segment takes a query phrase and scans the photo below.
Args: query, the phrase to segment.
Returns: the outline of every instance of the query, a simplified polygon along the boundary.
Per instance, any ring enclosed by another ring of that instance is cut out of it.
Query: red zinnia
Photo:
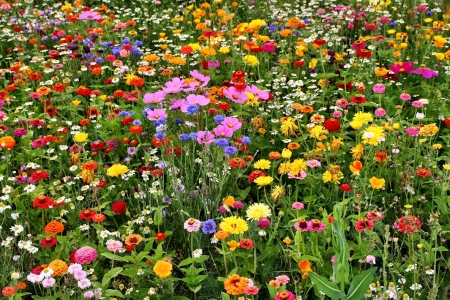
[[[450,126],[450,118],[446,118],[444,122],[444,123],[446,126]]]
[[[87,87],[83,86],[79,86],[76,92],[76,93],[81,96],[90,96],[91,92],[91,90]]]
[[[361,104],[366,102],[367,101],[365,97],[361,94],[356,94],[356,95],[352,97],[350,101],[357,104]]]
[[[82,211],[81,211],[79,215],[80,220],[81,219],[88,220],[88,221],[92,220],[92,217],[96,214],[94,210],[90,209],[86,209]]]
[[[431,176],[431,171],[426,168],[421,168],[416,171],[416,175],[418,175],[420,177],[425,178]]]
[[[42,170],[37,170],[33,172],[31,178],[32,176],[33,181],[44,180],[48,178],[48,173],[46,171]]]
[[[340,123],[338,119],[332,118],[328,118],[324,123],[324,128],[330,132],[335,132],[340,130]]]
[[[246,249],[246,250],[250,250],[254,245],[254,244],[253,240],[246,238],[244,238],[240,240],[240,247]]]
[[[225,102],[221,102],[218,104],[218,108],[222,110],[222,111],[226,111],[230,109],[230,104]]]
[[[52,237],[43,238],[40,242],[40,244],[44,247],[52,247],[56,245],[57,244],[57,240],[56,238],[52,236]]]
[[[121,214],[125,213],[128,206],[128,204],[126,202],[119,200],[112,205],[112,211],[116,214]]]
[[[46,209],[57,206],[56,205],[56,203],[50,198],[46,196],[43,196],[36,198],[33,202],[32,206],[38,209]]]
[[[7,286],[2,289],[2,295],[6,297],[10,297],[14,295],[16,292],[16,288],[13,286]]]
[[[234,158],[230,159],[229,165],[233,168],[244,168],[246,165],[246,161],[241,158]]]
[[[350,192],[352,190],[352,186],[351,185],[347,183],[344,183],[340,185],[340,187],[341,191],[346,192]]]
[[[134,134],[138,134],[142,133],[143,129],[142,126],[131,126],[129,130],[130,132],[130,133]]]
[[[252,183],[258,178],[262,176],[267,176],[267,174],[262,171],[258,170],[255,170],[251,172],[248,177],[248,181]]]
[[[358,57],[365,58],[370,58],[372,54],[369,50],[365,49],[360,49],[362,50],[358,50],[356,54]]]
[[[361,232],[365,230],[366,229],[372,230],[373,228],[374,223],[373,221],[366,218],[362,218],[355,223],[355,227],[358,232]]]
[[[163,232],[159,232],[155,234],[155,237],[157,241],[163,241],[166,237],[165,233]]]

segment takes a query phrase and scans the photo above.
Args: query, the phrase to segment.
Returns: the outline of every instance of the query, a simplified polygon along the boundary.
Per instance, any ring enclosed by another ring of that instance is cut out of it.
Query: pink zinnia
[[[267,52],[270,53],[275,51],[275,47],[274,43],[269,42],[262,44],[262,50],[263,52]]]
[[[304,208],[304,204],[300,202],[293,202],[291,206],[293,209],[300,210]]]
[[[281,291],[276,294],[274,298],[274,300],[295,300],[295,296],[292,292],[288,291],[284,290],[286,291]]]
[[[259,288],[256,286],[249,286],[244,289],[244,293],[247,295],[257,295],[259,291]]]
[[[411,95],[407,93],[401,93],[399,97],[400,99],[404,101],[408,101],[411,100]]]
[[[338,118],[342,117],[343,113],[341,111],[335,110],[337,111],[334,111],[332,115],[334,118]]]
[[[166,109],[156,109],[152,110],[148,110],[147,114],[147,118],[152,121],[155,121],[160,118],[166,119],[167,118],[167,114],[165,110]]]
[[[378,117],[382,117],[386,115],[386,110],[382,108],[377,108],[375,111],[375,115]]]
[[[419,134],[419,129],[414,127],[411,127],[407,128],[405,132],[406,132],[407,135],[413,137],[417,137]]]
[[[97,251],[93,248],[89,246],[84,246],[76,251],[74,257],[76,262],[80,264],[89,264],[95,260],[97,259],[98,255]]]
[[[348,100],[347,100],[343,98],[337,100],[335,105],[344,109],[348,106],[349,103]]]
[[[189,232],[198,232],[200,229],[201,225],[201,221],[198,220],[194,218],[189,218],[189,219],[185,221],[184,225],[184,229],[185,229]]]
[[[305,219],[301,219],[301,220],[297,222],[294,224],[294,228],[297,230],[300,230],[301,232],[305,232],[310,230],[309,226],[309,222]]]
[[[213,129],[213,132],[216,137],[220,136],[221,137],[230,137],[233,135],[233,131],[232,129],[228,127],[223,125],[220,125]]]
[[[321,167],[321,163],[317,160],[313,159],[314,160],[308,160],[306,163],[307,166],[311,168],[314,168]]]
[[[110,251],[115,252],[121,250],[123,246],[123,243],[119,241],[115,240],[108,240],[106,243],[107,249]]]
[[[279,285],[280,283],[280,285],[289,283],[290,279],[287,275],[280,275],[276,277],[275,280]]]
[[[324,223],[319,220],[315,219],[308,221],[308,225],[311,231],[320,232],[325,230],[326,228]]]
[[[372,89],[375,94],[381,94],[385,93],[386,89],[387,88],[383,85],[385,84],[375,84]]]

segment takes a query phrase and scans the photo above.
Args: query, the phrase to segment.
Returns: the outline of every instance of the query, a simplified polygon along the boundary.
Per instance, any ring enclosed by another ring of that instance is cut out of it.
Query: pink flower
[[[244,293],[247,295],[257,295],[259,291],[259,288],[258,287],[253,285],[254,286],[248,286],[244,289]]]
[[[365,262],[371,264],[375,264],[375,260],[376,260],[375,256],[371,255],[368,255],[365,260]]]
[[[421,74],[425,79],[429,79],[433,77],[438,76],[439,74],[438,72],[428,68],[422,67],[420,69],[416,69],[409,72],[409,73],[414,74]]]
[[[262,51],[265,52],[270,53],[275,51],[275,47],[274,43],[269,42],[262,44]]]
[[[386,89],[387,88],[383,85],[385,84],[375,84],[372,89],[375,94],[381,94],[385,93]]]
[[[232,130],[233,130],[233,132],[241,128],[242,124],[237,118],[233,117],[226,117],[222,123],[221,124],[225,126],[226,126]]]
[[[201,225],[201,221],[198,220],[193,218],[189,218],[189,219],[185,221],[184,225],[184,229],[185,229],[189,232],[196,232],[200,230]]]
[[[414,63],[412,62],[400,62],[398,63],[393,64],[395,65],[390,65],[390,67],[389,69],[395,73],[410,73],[414,65]]]
[[[412,104],[413,107],[420,108],[424,105],[423,104],[421,101],[413,101]]]
[[[401,93],[399,97],[400,97],[400,99],[404,101],[408,101],[411,100],[411,95],[407,93]]]
[[[295,300],[295,296],[292,292],[288,291],[284,290],[286,291],[281,291],[276,294],[274,298],[274,300]]]
[[[335,262],[335,255],[331,257],[333,258],[330,259],[330,261],[332,264],[333,266]]]
[[[313,159],[312,160],[308,160],[306,163],[307,166],[311,168],[314,168],[321,167],[321,165],[320,161]]]
[[[309,222],[305,219],[301,219],[301,220],[295,223],[294,226],[294,227],[296,230],[300,230],[302,232],[306,232],[310,230],[309,226]]]
[[[83,289],[87,288],[91,286],[91,281],[88,279],[83,279],[77,282],[79,283],[77,284],[79,288]]]
[[[228,127],[223,125],[220,125],[213,129],[213,132],[216,137],[230,137],[233,135],[233,131],[232,129]]]
[[[162,91],[158,91],[154,93],[149,93],[145,94],[143,101],[145,103],[159,103],[164,100],[165,95]]]
[[[215,141],[214,135],[211,132],[207,131],[199,131],[197,134],[197,140],[199,144],[203,144],[208,145]]]
[[[297,174],[292,174],[290,171],[288,174],[288,178],[291,179],[302,180],[307,177],[307,173],[305,171],[301,171]]]
[[[49,288],[53,287],[53,286],[56,282],[56,280],[54,278],[50,277],[51,278],[47,278],[42,281],[42,284],[44,288]]]
[[[92,291],[88,291],[86,292],[82,295],[86,298],[93,298],[94,296],[94,292]]]
[[[280,275],[276,277],[275,280],[279,285],[280,283],[280,285],[289,283],[290,279],[287,275]]]
[[[377,108],[375,111],[375,115],[378,117],[382,117],[386,115],[386,110],[382,108]]]
[[[315,219],[308,221],[308,227],[309,227],[311,231],[320,232],[325,230],[326,228],[324,223],[319,220]]]
[[[229,99],[234,102],[240,104],[244,104],[248,99],[248,98],[247,94],[234,88],[235,87],[231,87],[227,89],[225,88],[223,91],[224,95]]]
[[[419,134],[419,129],[414,127],[411,127],[407,128],[405,132],[406,132],[407,135],[413,137],[417,137]]]
[[[300,202],[294,202],[291,207],[296,210],[300,210],[304,208],[304,204]]]
[[[348,100],[347,100],[343,98],[337,100],[335,105],[344,109],[348,106],[349,103]]]
[[[248,86],[246,87],[245,91],[248,92],[252,93],[258,100],[268,100],[269,98],[269,92],[267,91],[263,91],[259,89],[254,85],[250,86],[252,87]]]
[[[119,241],[115,240],[108,240],[106,243],[107,249],[110,251],[115,252],[121,250],[123,246],[123,243]]]
[[[76,251],[74,257],[76,262],[80,264],[89,264],[95,260],[97,259],[98,255],[97,251],[93,248],[89,246],[84,246]]]
[[[164,93],[169,94],[171,93],[174,94],[181,92],[184,87],[188,85],[187,84],[183,82],[185,81],[177,77],[176,77],[171,80],[173,81],[166,82],[166,86],[163,90]]]
[[[90,11],[85,11],[78,16],[79,20],[98,20],[102,18],[100,14],[101,13]]]
[[[85,271],[81,270],[78,270],[74,272],[73,275],[76,280],[81,280],[86,278],[87,277],[87,273]]]
[[[74,264],[73,264],[68,267],[68,271],[70,274],[74,274],[77,270],[78,271],[82,270],[82,265],[77,263],[76,263]]]
[[[152,110],[148,110],[147,114],[147,118],[152,121],[155,121],[160,118],[166,119],[167,118],[167,114],[165,110],[166,109],[156,109]]]
[[[335,118],[339,118],[344,114],[340,111],[337,110],[333,112],[332,116]]]

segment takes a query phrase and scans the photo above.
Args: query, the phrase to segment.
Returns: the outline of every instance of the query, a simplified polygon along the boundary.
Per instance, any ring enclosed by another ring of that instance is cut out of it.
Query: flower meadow
[[[18,0],[0,2],[0,187],[1,293],[10,299],[240,299],[287,300],[310,299],[449,299],[450,229],[450,97],[449,7],[446,2],[409,0],[311,1],[240,0],[182,1],[83,1],[68,2]]]

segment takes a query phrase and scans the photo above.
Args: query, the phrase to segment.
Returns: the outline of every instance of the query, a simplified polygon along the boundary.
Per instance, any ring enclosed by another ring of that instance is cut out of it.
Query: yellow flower
[[[444,163],[443,168],[448,171],[449,169],[450,171],[450,164],[445,164]]]
[[[158,277],[159,275],[159,278],[165,278],[171,275],[172,269],[172,264],[164,260],[159,260],[155,265],[153,269],[153,270]]]
[[[289,237],[285,237],[287,238],[283,239],[283,241],[286,245],[290,245],[292,241]]]
[[[433,144],[432,147],[433,149],[438,150],[442,149],[443,145],[442,147],[442,144]]]
[[[220,53],[222,54],[226,54],[230,53],[230,48],[226,47],[221,47],[219,50]]]
[[[334,135],[333,137],[333,141],[331,143],[331,150],[334,152],[338,151],[342,145],[344,145],[343,139],[342,137],[336,138]]]
[[[263,185],[264,186],[271,184],[273,180],[273,177],[269,176],[261,176],[254,180],[254,184],[255,182],[259,187],[260,189]]]
[[[302,159],[295,159],[290,165],[290,172],[293,174],[297,174],[301,172],[299,171],[305,171],[307,168],[306,162]]]
[[[260,19],[255,19],[250,22],[248,26],[254,29],[258,29],[263,26],[267,24],[266,23],[264,20]]]
[[[295,134],[295,130],[299,129],[298,128],[298,127],[295,123],[294,124],[295,120],[289,117],[282,123],[282,124],[280,128],[284,135],[287,136],[290,134],[292,135]]]
[[[249,65],[254,66],[259,64],[259,61],[257,57],[253,55],[245,55],[243,59],[244,63]]]
[[[373,121],[373,115],[370,113],[359,112],[355,114],[353,118],[353,121],[361,122],[363,125],[368,124],[368,123]]]
[[[345,178],[344,177],[343,173],[340,171],[340,167],[337,165],[330,164],[328,167],[328,170],[323,174],[322,179],[324,183],[331,182],[335,184],[339,184],[341,179]]]
[[[226,218],[223,219],[219,226],[222,230],[231,234],[240,234],[245,232],[248,231],[248,225],[245,220],[239,217],[233,216]]]
[[[113,177],[117,177],[126,173],[129,171],[128,167],[124,165],[120,164],[115,164],[109,168],[108,167],[107,174],[107,175]]]
[[[272,188],[271,197],[274,201],[276,201],[280,199],[285,195],[285,191],[284,186],[279,185]]]
[[[432,136],[439,132],[439,127],[437,127],[434,123],[432,124],[425,125],[425,126],[420,128],[419,135],[422,136]]]
[[[79,100],[73,100],[72,102],[75,107],[78,107],[80,105],[81,101]]]
[[[435,55],[437,60],[443,60],[445,57],[444,53],[436,53]]]
[[[278,174],[288,174],[286,173],[290,172],[291,167],[291,163],[288,161],[284,163],[281,163],[278,168]]]
[[[264,217],[268,217],[271,215],[271,211],[270,207],[266,204],[262,203],[255,203],[250,206],[246,209],[247,220],[251,220],[256,221]]]
[[[292,151],[288,149],[283,149],[282,152],[281,157],[285,159],[290,159],[290,158],[292,155]]]
[[[236,240],[232,240],[228,242],[227,243],[228,247],[229,246],[231,251],[233,251],[238,247],[240,247],[240,242],[239,244]]]
[[[254,168],[259,169],[270,169],[271,163],[269,160],[261,159],[259,160],[254,164]]]
[[[381,189],[383,188],[385,184],[385,180],[382,178],[380,179],[375,177],[371,177],[369,181],[373,189]]]
[[[75,142],[79,143],[83,143],[87,141],[88,137],[88,134],[86,133],[81,132],[76,134],[75,134],[73,138]]]
[[[324,129],[324,127],[320,125],[316,125],[310,132],[310,138],[315,138],[318,140],[322,140],[326,138],[326,136],[329,132],[328,130]]]
[[[384,141],[385,136],[384,135],[384,130],[382,127],[378,126],[372,126],[367,128],[364,132],[362,138],[363,140],[363,144],[368,144],[376,146],[381,142]]]
[[[356,146],[351,148],[352,156],[353,159],[356,160],[360,160],[364,152],[364,147],[361,143],[357,145]]]
[[[355,130],[357,130],[361,129],[364,124],[362,122],[358,121],[352,121],[348,124]]]
[[[309,68],[312,69],[310,68],[315,68],[317,66],[318,60],[314,59],[312,59],[309,64]]]

